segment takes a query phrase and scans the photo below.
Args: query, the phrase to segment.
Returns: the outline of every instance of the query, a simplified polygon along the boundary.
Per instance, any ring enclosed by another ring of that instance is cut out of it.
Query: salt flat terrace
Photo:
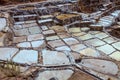
[[[98,22],[95,21],[96,14],[102,14],[102,12],[90,13],[94,15],[90,16],[79,12],[77,1],[58,1],[54,2],[43,2],[30,5],[28,4],[24,5],[20,5],[11,9],[5,10],[5,12],[1,12],[0,15],[0,31],[1,29],[0,36],[0,60],[4,62],[5,61],[12,61],[16,63],[18,65],[20,65],[21,74],[24,74],[24,76],[27,76],[34,72],[34,77],[31,78],[34,80],[120,80],[120,39],[117,37],[110,34],[110,31],[117,28],[120,28],[120,22],[119,24],[120,16],[120,10],[115,10],[111,12],[111,14],[106,15],[102,17],[98,20]],[[94,17],[93,19],[90,17]]]

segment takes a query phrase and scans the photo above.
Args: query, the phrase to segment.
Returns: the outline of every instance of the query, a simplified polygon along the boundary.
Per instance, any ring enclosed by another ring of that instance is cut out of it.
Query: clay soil
[[[110,31],[110,34],[115,37],[118,38],[120,38],[120,28],[116,28],[118,29],[114,29]]]
[[[67,80],[96,80],[96,79],[89,75],[81,71],[77,71]]]
[[[60,14],[62,15],[58,15],[57,18],[57,19],[62,20],[68,19],[74,17],[79,16],[80,15],[72,14]]]

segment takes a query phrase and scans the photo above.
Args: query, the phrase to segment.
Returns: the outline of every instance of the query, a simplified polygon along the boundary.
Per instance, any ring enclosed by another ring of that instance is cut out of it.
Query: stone
[[[69,28],[69,32],[74,33],[81,32],[80,28]]]
[[[12,60],[15,62],[23,64],[31,64],[39,62],[37,61],[38,59],[38,51],[32,50],[20,50],[13,58]]]
[[[104,39],[102,38],[110,37],[105,33],[101,33],[103,32],[97,34],[94,36],[100,39]]]
[[[30,48],[31,46],[30,42],[20,42],[22,43],[18,43],[17,46],[17,47],[24,48]]]
[[[5,48],[0,48],[0,60],[9,60],[10,61],[13,56],[20,50],[16,48],[11,48],[13,47],[9,48],[7,47]]]
[[[82,40],[87,40],[93,38],[94,38],[94,36],[90,34],[85,34],[87,35],[80,36],[79,39]]]
[[[95,38],[96,39],[91,39],[84,42],[95,47],[103,45],[107,44],[106,43],[99,39]]]
[[[13,43],[17,43],[26,41],[27,39],[27,37],[26,36],[22,36],[20,37],[14,37],[13,39]]]
[[[112,42],[116,42],[118,41],[112,38],[113,37],[110,37],[106,38],[103,40],[109,44],[114,43]]]
[[[48,31],[43,31],[43,34],[46,36],[55,35],[55,31],[53,30],[46,30]]]
[[[54,36],[50,36],[46,37],[46,40],[49,41],[54,40],[58,40],[60,38],[56,35]]]
[[[61,46],[56,48],[55,49],[55,50],[60,51],[71,51],[71,49],[67,46]]]
[[[118,60],[116,61],[120,61],[120,52],[118,51],[115,52],[110,55],[109,56],[113,59]]]
[[[75,44],[77,45],[73,45],[69,47],[74,51],[79,53],[81,50],[86,48],[87,47],[83,44]]]
[[[30,27],[29,30],[30,33],[33,34],[37,34],[41,33],[41,31],[39,27]]]
[[[104,60],[94,59],[83,59],[80,64],[90,69],[100,72],[104,74],[109,74],[116,75],[118,72],[118,66],[113,62]]]
[[[29,32],[27,28],[26,29],[14,30],[15,35],[18,36],[24,36],[29,35]]]
[[[72,38],[66,38],[62,40],[64,40],[66,44],[70,45],[77,44],[80,42],[74,38],[70,37]]]
[[[38,75],[39,76],[34,79],[37,80],[68,80],[70,76],[71,77],[73,73],[73,71],[71,70],[56,70],[50,71],[52,70],[48,71],[50,70],[46,71],[44,71],[39,73]],[[56,79],[53,79],[54,78]]]
[[[44,39],[44,36],[41,34],[36,34],[32,35],[28,35],[27,39],[29,40],[27,41],[31,41],[40,40]]]
[[[110,45],[107,44],[100,47],[97,47],[98,50],[103,52],[104,53],[108,55],[109,54],[110,54],[116,50]]]
[[[5,18],[0,18],[0,31],[4,30],[7,25],[7,22]]]
[[[46,44],[44,40],[40,40],[38,41],[33,41],[31,42],[33,49],[41,50],[42,49],[46,47]]]
[[[43,50],[42,52],[43,60],[43,64],[46,65],[60,65],[69,64],[69,60],[65,54],[65,53],[54,51]]]
[[[64,46],[66,44],[61,40],[57,40],[53,41],[48,41],[48,44],[53,48],[61,46]]]
[[[87,32],[91,29],[87,27],[83,27],[82,29],[81,27],[81,31],[86,32]]]
[[[119,50],[120,50],[120,42],[115,42],[117,43],[112,44],[113,47]]]
[[[91,48],[87,48],[85,49],[84,49],[79,52],[81,56],[82,55],[94,57],[99,57],[100,55],[97,51]]]

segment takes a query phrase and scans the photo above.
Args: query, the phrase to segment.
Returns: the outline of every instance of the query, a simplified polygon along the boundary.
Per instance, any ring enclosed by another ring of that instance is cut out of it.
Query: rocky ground
[[[105,12],[99,12],[88,14],[80,13],[78,8],[76,7],[77,1],[64,2],[58,1],[55,2],[46,2],[27,4],[9,7],[4,7],[4,13],[2,8],[1,10],[0,17],[0,63],[1,65],[0,80],[120,80],[120,39],[113,36],[108,32],[117,27],[118,29],[120,25],[119,22],[120,13],[119,9],[114,11],[110,12],[111,14],[106,15],[100,18],[96,23],[94,19]]]
[[[1,0],[0,2],[0,6],[1,6],[5,5],[4,6],[6,5],[17,4],[15,5],[20,4],[31,2],[35,2],[46,1],[44,0],[18,0],[14,1],[12,0]]]

